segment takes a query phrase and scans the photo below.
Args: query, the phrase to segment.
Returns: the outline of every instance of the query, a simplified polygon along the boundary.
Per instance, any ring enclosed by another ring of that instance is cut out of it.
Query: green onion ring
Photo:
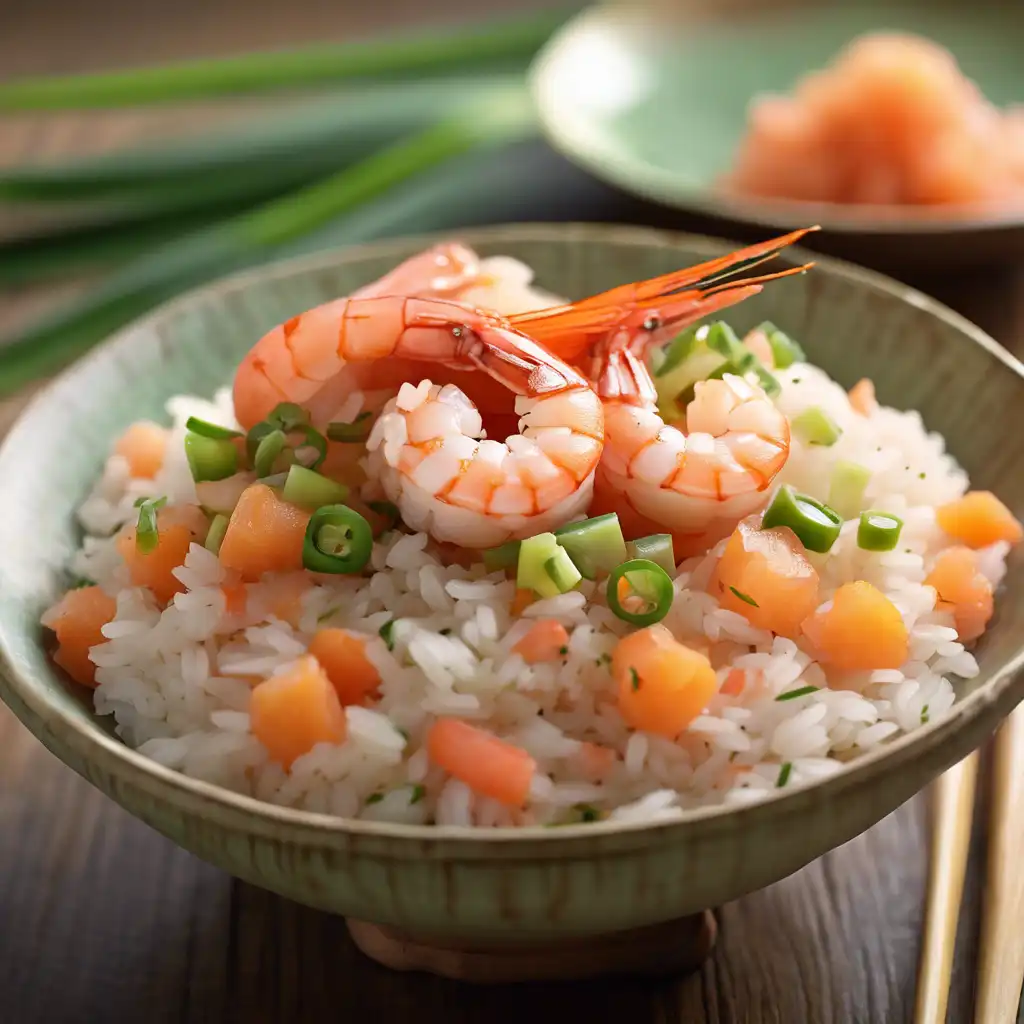
[[[326,433],[329,440],[342,443],[352,443],[365,441],[369,436],[369,430],[366,421],[370,419],[373,414],[369,411],[363,411],[351,422],[333,422],[328,425]]]
[[[258,477],[267,477],[273,473],[276,461],[287,446],[287,437],[283,431],[275,429],[264,435],[257,446],[253,459],[253,465]]]
[[[674,590],[672,580],[662,567],[649,559],[639,558],[624,562],[612,570],[607,582],[606,595],[609,607],[621,619],[633,625],[644,627],[660,622],[667,614],[674,600]],[[618,590],[619,582],[624,576],[632,589],[647,602],[648,610],[637,612],[628,611],[619,601]]]
[[[313,513],[308,523],[303,546],[303,565],[312,572],[336,574],[354,574],[360,572],[368,562],[372,552],[373,538],[371,527],[364,517],[351,508],[341,504],[324,506]]]

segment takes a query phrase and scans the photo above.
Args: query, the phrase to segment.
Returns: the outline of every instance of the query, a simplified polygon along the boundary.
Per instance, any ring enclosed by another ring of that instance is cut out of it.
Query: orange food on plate
[[[931,40],[908,34],[876,33],[854,40],[827,69],[804,75],[790,95],[757,97],[750,107],[747,132],[723,185],[730,191],[753,196],[846,204],[934,206],[1024,205],[1024,114],[1014,108],[1004,112],[986,100],[974,82],[964,76],[952,54]]]
[[[936,514],[938,524],[950,536],[972,548],[982,548],[1001,541],[1017,544],[1024,534],[1021,523],[1015,518],[1003,502],[989,491],[971,491],[959,499],[938,508]]]
[[[381,681],[378,670],[367,657],[365,652],[366,642],[365,638],[339,628],[326,628],[318,631],[311,642],[309,651],[320,663],[335,689],[342,705],[364,704],[375,694]]]
[[[151,479],[156,476],[163,464],[168,434],[166,429],[150,421],[138,421],[127,428],[115,444],[113,451],[127,461],[131,475],[136,478]]]
[[[284,501],[268,485],[257,483],[247,488],[241,495],[233,512],[219,551],[220,562],[227,568],[237,570],[245,581],[256,582],[266,572],[302,571],[303,543],[310,513]]]

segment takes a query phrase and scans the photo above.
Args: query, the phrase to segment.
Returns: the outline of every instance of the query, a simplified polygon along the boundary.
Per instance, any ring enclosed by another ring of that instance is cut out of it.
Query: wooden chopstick
[[[1020,863],[1024,845],[1024,705],[1020,705],[1006,720],[995,739],[985,892],[981,932],[975,1015],[975,1024],[1012,1024],[1017,1021],[1024,969],[1024,938],[1021,915],[1024,910],[1024,873]]]
[[[935,782],[934,803],[934,825],[932,831],[926,918],[916,998],[915,1024],[945,1024],[949,988],[957,925],[969,850],[979,755],[974,752],[945,773]]]

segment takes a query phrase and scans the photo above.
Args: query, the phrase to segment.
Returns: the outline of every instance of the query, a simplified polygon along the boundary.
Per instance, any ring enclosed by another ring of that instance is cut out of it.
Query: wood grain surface
[[[155,1024],[243,1021],[249,1024],[334,1021],[504,1022],[565,1017],[644,1024],[902,1024],[911,1020],[927,867],[927,799],[920,797],[862,836],[785,881],[721,909],[719,944],[711,960],[693,977],[669,982],[615,982],[480,989],[420,976],[397,976],[364,960],[349,939],[343,922],[230,879],[147,829],[54,759],[0,705],[0,1020],[6,1024],[125,1021]],[[302,0],[183,0],[160,5],[119,0],[1,0],[0,5],[0,76],[124,66],[177,57],[288,45],[312,39],[344,38],[390,24],[449,20],[501,5],[495,0],[448,0],[431,5],[402,0],[363,6]],[[0,163],[94,151],[196,122],[196,112],[172,111],[0,119]],[[1024,355],[1024,253],[1020,264],[960,278],[911,282],[972,318],[1016,353]],[[986,802],[980,799],[947,1020],[963,1024],[971,1021]],[[70,281],[53,288],[0,294],[0,328],[5,329],[88,283]],[[566,208],[566,219],[634,220],[663,225],[664,213],[602,192],[587,208]],[[8,426],[24,397],[0,405],[0,432]],[[548,155],[562,180],[573,174]]]

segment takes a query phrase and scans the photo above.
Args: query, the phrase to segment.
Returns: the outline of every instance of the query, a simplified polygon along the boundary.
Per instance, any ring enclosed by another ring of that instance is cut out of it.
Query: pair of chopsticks
[[[1014,1024],[1017,1020],[1024,970],[1024,868],[1020,863],[1024,845],[1024,704],[1010,715],[995,738],[986,876],[977,979],[974,1024]],[[915,1012],[915,1024],[945,1024],[957,922],[970,843],[979,759],[977,751],[945,773],[936,784],[927,913]]]

